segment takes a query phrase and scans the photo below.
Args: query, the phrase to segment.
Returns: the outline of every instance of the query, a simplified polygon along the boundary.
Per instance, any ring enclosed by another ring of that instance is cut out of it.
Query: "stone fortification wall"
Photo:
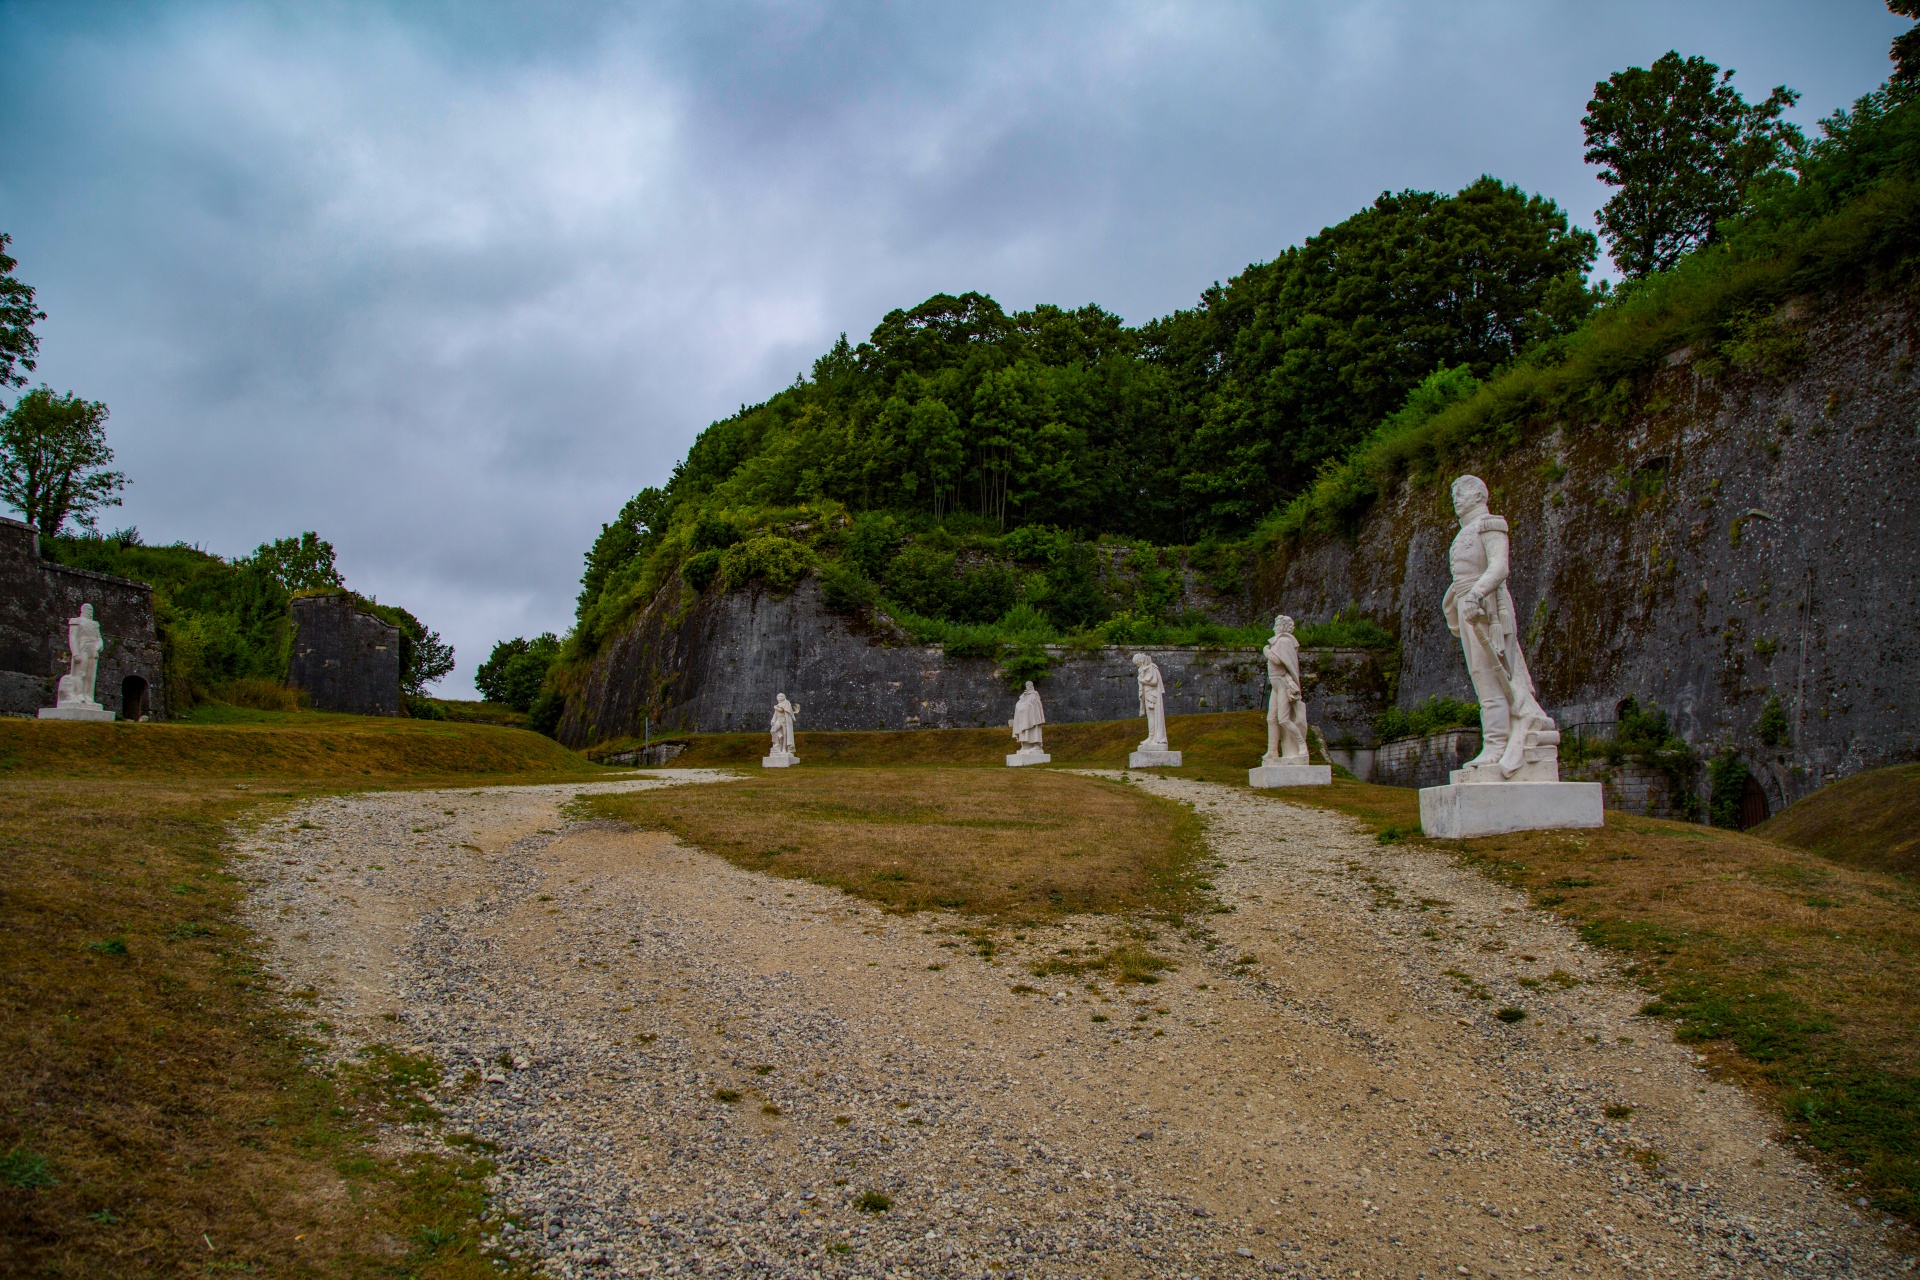
[[[800,705],[802,731],[1000,726],[1008,720],[1014,699],[994,661],[945,657],[940,647],[902,643],[829,612],[821,605],[817,583],[810,578],[784,598],[753,588],[732,592],[711,589],[683,612],[676,583],[601,651],[570,695],[558,732],[561,741],[576,746],[641,732],[646,718],[655,732],[763,731],[778,692]],[[1265,698],[1265,665],[1255,649],[1149,648],[1165,674],[1170,713],[1258,709]],[[1039,681],[1050,721],[1060,723],[1121,719],[1138,715],[1137,686],[1128,648],[1106,648],[1090,654],[1057,647],[1051,674]],[[1385,685],[1371,654],[1356,650],[1309,651],[1303,662],[1311,717],[1329,736],[1364,728],[1383,701]]]
[[[1637,412],[1618,425],[1567,427],[1493,458],[1468,459],[1444,474],[1402,484],[1373,510],[1353,539],[1328,537],[1276,552],[1259,570],[1256,599],[1311,620],[1353,603],[1398,632],[1402,645],[1398,703],[1409,707],[1434,694],[1472,698],[1463,660],[1438,608],[1447,583],[1446,550],[1455,530],[1446,488],[1453,473],[1480,473],[1512,527],[1513,594],[1543,703],[1566,724],[1611,722],[1628,695],[1666,710],[1677,730],[1699,749],[1734,748],[1746,758],[1774,809],[1846,774],[1920,756],[1920,395],[1913,303],[1896,297],[1857,294],[1783,312],[1787,337],[1804,336],[1799,360],[1781,377],[1700,371],[1687,351],[1675,352],[1639,398]],[[1789,743],[1763,744],[1757,726],[1771,698],[1785,711]]]
[[[151,589],[147,584],[50,563],[40,558],[37,533],[31,525],[0,517],[0,714],[32,716],[40,709],[54,706],[57,679],[67,672],[67,619],[77,615],[82,604],[92,604],[106,645],[99,666],[94,698],[106,709],[126,718],[162,718],[165,710],[162,650],[155,629]]]
[[[356,714],[398,716],[401,712],[400,689],[400,629],[356,607],[345,593],[296,597],[290,604],[295,633],[287,684],[307,692],[315,709]]]

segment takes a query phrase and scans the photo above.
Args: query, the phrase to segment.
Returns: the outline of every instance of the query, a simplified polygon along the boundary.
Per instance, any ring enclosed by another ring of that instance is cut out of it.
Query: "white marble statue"
[[[1450,630],[1459,638],[1481,709],[1483,749],[1466,767],[1467,771],[1497,769],[1499,780],[1514,779],[1529,764],[1549,764],[1550,774],[1538,768],[1527,771],[1529,780],[1557,780],[1557,724],[1539,706],[1521,645],[1515,609],[1506,584],[1509,573],[1509,531],[1506,519],[1488,512],[1488,488],[1477,476],[1465,475],[1453,481],[1452,499],[1461,527],[1449,550],[1451,582],[1441,604]]]
[[[1270,693],[1267,710],[1268,750],[1259,765],[1249,770],[1249,785],[1258,789],[1310,785],[1331,785],[1331,766],[1310,763],[1306,709],[1300,668],[1299,647],[1292,618],[1283,614],[1275,618],[1272,637],[1262,650],[1266,662]]]
[[[1270,694],[1267,712],[1268,745],[1263,764],[1306,764],[1309,759],[1306,710],[1301,681],[1298,642],[1294,634],[1294,621],[1290,616],[1280,615],[1275,618],[1272,637],[1262,651],[1266,660]]]
[[[1041,698],[1032,681],[1026,681],[1024,690],[1019,696],[1009,727],[1018,744],[1017,752],[1006,757],[1007,766],[1013,767],[1050,762],[1050,756],[1045,753],[1042,738],[1046,718]]]
[[[1555,721],[1540,707],[1520,641],[1517,613],[1507,586],[1510,550],[1508,522],[1488,511],[1488,488],[1478,477],[1463,474],[1452,483],[1452,499],[1461,527],[1449,550],[1450,583],[1441,605],[1449,627],[1458,637],[1481,710],[1483,750],[1450,776],[1449,784],[1420,790],[1422,829],[1428,836],[1457,839],[1525,830],[1600,827],[1604,821],[1601,784],[1559,781],[1557,749],[1560,737]]]
[[[104,709],[94,698],[99,660],[104,650],[104,639],[91,604],[81,604],[79,615],[68,620],[67,639],[69,672],[58,679],[55,708],[39,710],[39,718],[46,719],[112,720],[115,714]]]
[[[1146,718],[1148,726],[1147,736],[1130,756],[1129,767],[1179,766],[1182,754],[1169,748],[1165,715],[1166,690],[1163,675],[1151,657],[1143,653],[1134,653],[1131,659],[1136,668],[1140,714]]]
[[[770,723],[771,746],[769,755],[762,759],[763,767],[777,768],[789,766],[798,762],[795,746],[795,721],[800,711],[799,707],[789,702],[785,694],[781,691],[777,696]]]

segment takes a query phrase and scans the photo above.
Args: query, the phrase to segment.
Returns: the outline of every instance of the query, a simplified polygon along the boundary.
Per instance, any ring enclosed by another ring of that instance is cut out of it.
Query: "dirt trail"
[[[1032,959],[1117,938],[1124,922],[1092,918],[1001,939],[991,958],[955,945],[957,920],[887,914],[834,891],[747,872],[661,836],[562,818],[572,795],[607,788],[725,782],[681,770],[636,782],[356,796],[315,801],[251,836],[254,922],[292,986],[310,987],[346,1046],[378,1040],[435,1054],[447,1071],[439,1096],[449,1127],[500,1143],[506,1246],[560,1276],[665,1275],[1239,1276],[1884,1275],[1912,1270],[1871,1223],[1768,1138],[1768,1123],[1737,1091],[1712,1083],[1576,936],[1510,892],[1428,853],[1381,845],[1347,819],[1263,795],[1181,780],[1135,779],[1207,817],[1223,914],[1151,945],[1180,962],[1157,986],[1120,986],[1029,977]]]

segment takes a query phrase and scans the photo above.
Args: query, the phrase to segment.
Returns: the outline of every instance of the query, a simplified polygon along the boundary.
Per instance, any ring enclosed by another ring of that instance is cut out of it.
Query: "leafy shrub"
[[[1038,681],[1050,674],[1052,657],[1040,644],[1030,642],[1020,646],[1000,660],[1000,673],[1010,690],[1020,691],[1027,680]]]
[[[1018,562],[1049,564],[1074,541],[1073,534],[1050,525],[1023,525],[1008,532],[1001,540],[1002,548]]]
[[[1790,741],[1790,724],[1778,695],[1770,695],[1756,724],[1756,735],[1763,744],[1778,748],[1786,747]]]
[[[416,719],[444,721],[448,719],[446,711],[433,700],[423,696],[410,694],[405,697],[405,708],[408,716]]]
[[[699,515],[692,531],[689,543],[690,549],[697,553],[712,550],[723,550],[743,540],[740,530],[724,516],[716,512],[703,510]]]
[[[745,540],[727,548],[720,565],[720,578],[727,589],[736,589],[756,580],[763,581],[776,592],[783,594],[793,588],[815,564],[813,553],[801,543],[776,535],[764,535]]]
[[[1304,624],[1296,627],[1295,635],[1302,647],[1336,647],[1382,649],[1394,649],[1398,643],[1392,633],[1376,622],[1360,614],[1357,606],[1352,606],[1325,622]]]
[[[684,581],[697,593],[704,592],[709,584],[718,576],[726,553],[724,549],[711,548],[691,556],[681,564],[680,573]]]
[[[1708,765],[1709,803],[1709,815],[1712,826],[1728,829],[1738,829],[1742,803],[1749,771],[1746,761],[1735,752],[1727,750],[1718,754]]]
[[[818,571],[823,601],[828,609],[845,614],[863,614],[874,605],[878,597],[878,589],[854,561],[847,558],[823,562]]]
[[[1480,728],[1480,709],[1479,704],[1434,694],[1423,704],[1412,709],[1390,708],[1374,719],[1375,740],[1382,743],[1405,738],[1427,736],[1458,728]]]
[[[557,690],[548,687],[542,691],[532,704],[527,715],[527,728],[550,737],[554,736],[565,709],[565,697]]]

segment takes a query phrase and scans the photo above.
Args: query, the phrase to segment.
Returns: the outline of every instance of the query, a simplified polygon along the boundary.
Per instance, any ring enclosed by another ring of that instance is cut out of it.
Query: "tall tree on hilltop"
[[[1647,68],[1630,67],[1597,84],[1583,120],[1587,163],[1601,166],[1600,179],[1619,190],[1596,215],[1616,266],[1631,279],[1669,269],[1689,251],[1714,239],[1717,225],[1739,212],[1755,182],[1797,160],[1806,145],[1800,130],[1779,117],[1800,95],[1784,86],[1776,87],[1764,102],[1750,105],[1731,84],[1732,74],[1697,56],[1683,59],[1671,50]]]
[[[1890,55],[1895,65],[1893,81],[1909,86],[1920,84],[1920,23],[1899,35],[1891,44]],[[1888,0],[1888,9],[1895,15],[1920,21],[1920,0]]]
[[[60,397],[44,386],[26,392],[0,420],[0,500],[15,508],[47,538],[56,538],[69,518],[82,528],[93,529],[97,509],[120,504],[118,493],[126,484],[124,473],[104,469],[114,459],[103,432],[109,409],[102,403],[83,400],[70,393]]]
[[[35,370],[39,341],[32,326],[47,316],[35,307],[35,290],[12,275],[17,263],[6,251],[12,240],[9,235],[0,232],[0,389],[26,385],[25,373]]]
[[[287,592],[343,587],[344,581],[337,567],[335,548],[315,532],[307,531],[296,537],[285,538],[257,547],[251,558],[252,563],[270,576]]]

